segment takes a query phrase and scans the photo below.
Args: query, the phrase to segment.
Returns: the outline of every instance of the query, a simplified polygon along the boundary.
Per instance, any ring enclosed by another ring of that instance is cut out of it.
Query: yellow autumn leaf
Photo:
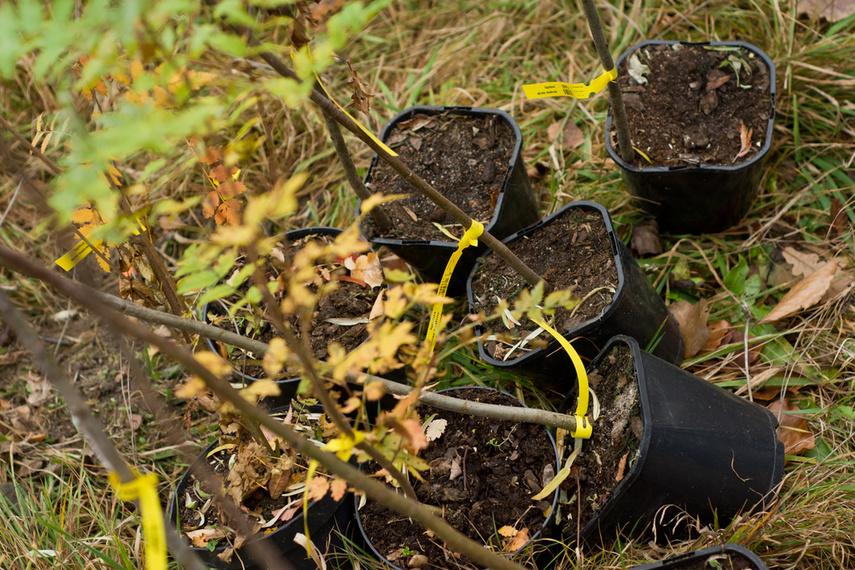
[[[277,376],[287,361],[290,352],[284,339],[277,337],[270,340],[268,350],[264,355],[262,365],[266,375],[270,378]]]
[[[194,359],[211,373],[220,378],[224,378],[232,372],[232,367],[227,361],[214,352],[208,351],[202,351],[194,354]]]
[[[280,386],[275,382],[271,380],[259,380],[254,382],[245,388],[241,389],[240,393],[243,398],[253,403],[257,402],[260,399],[269,396],[277,396],[281,394]]]

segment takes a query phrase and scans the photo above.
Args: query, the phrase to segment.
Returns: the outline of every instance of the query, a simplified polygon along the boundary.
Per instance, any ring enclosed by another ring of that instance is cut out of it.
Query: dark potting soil
[[[555,327],[560,332],[568,331],[598,316],[611,302],[618,283],[618,275],[606,226],[602,217],[595,211],[579,208],[570,208],[561,217],[542,227],[525,238],[514,241],[508,246],[522,261],[551,284],[554,290],[572,288],[576,297],[584,298],[593,291],[604,288],[592,294],[572,312],[564,309],[556,310]],[[490,254],[477,271],[472,282],[476,310],[491,315],[495,312],[498,299],[506,299],[511,306],[522,290],[528,286],[524,280],[498,256]],[[491,320],[486,325],[488,332],[507,340],[507,342],[489,341],[485,343],[486,350],[495,359],[502,360],[513,345],[538,327],[524,317],[520,325],[509,330],[500,319]],[[511,358],[522,356],[526,351],[545,346],[550,338],[545,332],[528,343],[526,348],[516,350]]]
[[[354,321],[367,318],[380,291],[378,287],[373,288],[356,282],[339,280],[336,289],[320,298],[315,308],[309,328],[309,339],[313,355],[320,360],[325,360],[328,356],[328,347],[330,343],[337,342],[347,351],[353,350],[368,338],[367,324],[362,322],[355,324],[336,324],[328,322],[329,319],[348,319]],[[279,335],[275,328],[266,318],[263,307],[255,307],[262,324],[250,330],[233,331],[265,343]],[[266,376],[256,357],[245,354],[243,358],[232,358],[231,362],[245,375],[256,378],[262,378]],[[319,240],[330,244],[335,237],[310,235],[290,244],[290,257],[310,240]],[[209,307],[209,313],[223,317],[228,315],[227,303],[212,303]],[[286,315],[286,321],[290,323],[299,336],[300,324],[297,317],[293,315]],[[278,280],[280,272],[272,267],[267,267],[267,281]],[[218,325],[223,328],[232,326],[227,318]],[[242,289],[248,289],[252,280],[249,280]],[[314,295],[317,289],[313,286],[308,287]],[[281,300],[277,295],[277,301]]]
[[[555,471],[555,453],[551,442],[542,426],[466,416],[421,405],[419,411],[424,419],[431,416],[448,421],[445,432],[422,452],[422,456],[430,465],[430,471],[423,474],[425,482],[416,485],[416,492],[420,501],[441,508],[444,520],[476,541],[491,544],[494,550],[502,551],[501,537],[495,531],[508,524],[519,531],[526,528],[530,537],[542,528],[551,500],[536,502],[531,500],[552,477]],[[428,562],[422,569],[476,568],[467,558],[457,556],[419,525],[371,500],[360,511],[363,528],[377,551],[399,567],[406,568],[414,555],[426,555]],[[454,397],[509,406],[521,406],[516,400],[498,392],[473,389],[454,391]],[[369,464],[368,470],[377,470],[376,466]]]
[[[749,51],[739,47],[723,49],[719,47],[654,45],[635,50],[640,62],[651,70],[643,75],[648,83],[640,84],[628,74],[628,66],[632,55],[624,60],[618,70],[618,81],[623,91],[633,145],[650,157],[650,163],[636,153],[633,166],[640,168],[648,166],[685,166],[697,164],[733,165],[751,159],[764,144],[771,105],[769,70],[764,61]],[[750,149],[744,156],[737,158],[741,148],[740,123],[751,132]],[[617,148],[616,133],[612,128],[612,148]]]
[[[630,349],[624,345],[616,345],[608,355],[602,359],[596,370],[589,374],[589,382],[600,403],[600,416],[595,421],[592,416],[592,403],[589,407],[588,415],[592,420],[592,437],[582,442],[582,450],[572,465],[570,474],[561,486],[559,513],[564,535],[568,537],[575,536],[606,503],[616,485],[628,474],[637,454],[643,426],[641,418],[637,383]],[[575,403],[570,412],[575,410]]]
[[[497,198],[504,183],[516,141],[513,129],[498,116],[447,114],[428,115],[418,113],[411,119],[396,123],[385,141],[398,154],[400,159],[420,177],[475,220],[487,225],[492,217]],[[410,194],[409,198],[388,203],[382,206],[392,220],[395,230],[383,236],[379,233],[372,218],[366,217],[361,229],[369,238],[414,239],[452,241],[433,224],[438,223],[459,239],[463,234],[462,226],[407,182],[383,161],[378,161],[371,171],[370,190],[386,194]]]

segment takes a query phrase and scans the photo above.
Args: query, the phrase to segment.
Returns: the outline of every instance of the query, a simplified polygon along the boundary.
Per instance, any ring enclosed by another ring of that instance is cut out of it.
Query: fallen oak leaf
[[[837,260],[831,260],[819,269],[795,285],[767,315],[759,323],[765,323],[774,322],[797,313],[802,310],[806,309],[820,301],[830,286],[838,266]]]

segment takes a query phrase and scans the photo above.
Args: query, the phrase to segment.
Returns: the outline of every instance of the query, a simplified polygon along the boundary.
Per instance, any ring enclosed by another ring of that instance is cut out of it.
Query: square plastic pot
[[[311,558],[307,556],[306,549],[293,541],[296,533],[304,533],[304,519],[303,512],[301,508],[292,519],[269,534],[256,536],[236,551],[230,562],[226,563],[217,557],[226,550],[226,545],[220,545],[211,550],[205,547],[190,547],[207,567],[226,570],[261,569],[273,570],[277,566],[267,566],[253,557],[249,542],[264,541],[292,565],[295,570],[316,570],[317,566]],[[308,510],[308,524],[311,541],[323,551],[329,542],[335,547],[339,545],[339,533],[348,536],[352,531],[354,512],[352,495],[348,493],[337,502],[328,494],[321,498],[310,503]],[[169,507],[169,519],[173,525],[177,524],[178,510],[178,501],[183,501],[187,487],[191,479],[192,466],[179,481]],[[219,445],[216,440],[195,460],[194,465],[207,461],[207,455]]]
[[[753,570],[767,570],[767,567],[758,556],[749,550],[736,544],[727,543],[723,545],[710,547],[641,566],[636,567],[632,570],[644,570],[667,569],[675,570],[691,568],[697,568],[706,561],[720,559],[723,554],[732,560],[736,560],[750,564],[749,568]],[[726,564],[720,563],[720,568],[730,568]]]
[[[385,142],[396,124],[410,119],[416,114],[437,115],[441,114],[479,116],[497,116],[513,129],[515,140],[512,156],[506,167],[504,181],[497,198],[492,219],[483,227],[499,240],[537,221],[538,217],[538,201],[534,194],[521,153],[523,144],[522,134],[517,124],[509,114],[502,110],[456,106],[414,106],[403,111],[391,119],[381,130],[380,139]],[[371,233],[366,224],[372,223],[369,217],[365,217],[360,225],[360,229],[375,249],[384,246],[406,261],[427,282],[439,283],[451,256],[457,248],[457,243],[452,241],[395,238],[369,237]],[[467,248],[456,265],[449,285],[448,294],[454,296],[464,292],[466,278],[479,254],[486,248],[479,240],[479,246]],[[380,159],[375,153],[365,179],[366,185],[372,181],[372,172]],[[361,199],[357,205],[357,214],[361,205]]]
[[[696,43],[660,40],[648,40],[631,47],[619,57],[616,63],[618,67],[638,49],[656,45],[692,45],[741,47],[753,53],[769,67],[770,110],[763,147],[747,161],[734,165],[717,165],[705,164],[675,167],[653,166],[636,167],[625,162],[613,147],[610,136],[606,135],[606,151],[621,169],[630,194],[638,198],[637,204],[655,217],[661,230],[673,233],[701,234],[722,231],[736,224],[745,216],[757,194],[764,161],[770,151],[775,118],[776,80],[774,62],[756,46],[740,41]],[[611,133],[612,117],[609,113],[606,124],[606,134]]]
[[[359,545],[384,564],[391,570],[404,570],[387,559],[374,547],[364,530],[359,512],[359,505],[362,499],[359,495],[354,495],[353,502],[358,532],[354,538],[360,541]],[[536,531],[532,536],[516,553],[522,553],[530,545],[539,538],[544,529],[554,529],[554,514],[556,510],[560,490],[556,490],[552,498],[551,506],[541,528]],[[483,390],[498,391],[487,387],[463,386],[449,388],[437,391],[440,395],[453,396],[453,392],[458,390],[475,388]],[[552,444],[555,455],[556,469],[557,473],[559,457],[558,451],[553,434],[549,429],[543,428]],[[519,401],[516,397],[501,390],[500,392]]]
[[[609,237],[614,263],[618,276],[618,284],[609,305],[596,317],[565,332],[561,331],[564,337],[572,341],[577,353],[589,360],[615,335],[624,334],[632,336],[645,346],[652,342],[656,343],[654,354],[672,363],[681,364],[684,353],[684,347],[678,324],[614,229],[608,211],[600,204],[588,201],[579,201],[568,204],[533,226],[523,229],[502,241],[507,245],[521,239],[534,239],[540,229],[558,219],[571,209],[583,209],[595,212],[602,217]],[[517,368],[553,378],[550,384],[557,384],[566,390],[569,382],[576,382],[566,377],[566,370],[574,370],[569,357],[561,348],[557,340],[551,339],[546,347],[534,349],[516,358],[505,360],[495,359],[487,353],[483,340],[478,340],[479,357],[486,363],[496,367]],[[488,250],[471,271],[466,287],[470,310],[474,310],[475,302],[472,281],[481,263],[494,252]],[[479,328],[476,333],[483,335],[485,329]]]
[[[778,422],[770,411],[731,393],[641,350],[637,342],[629,336],[614,337],[586,369],[594,371],[615,345],[626,345],[631,352],[636,378],[643,429],[637,456],[625,477],[615,487],[606,503],[582,528],[579,537],[584,540],[614,537],[615,529],[628,531],[646,529],[655,519],[659,526],[659,536],[673,532],[674,525],[669,523],[669,513],[677,518],[685,512],[706,524],[726,526],[735,515],[759,505],[767,505],[774,499],[783,476],[784,446],[777,438]],[[571,409],[575,406],[578,389],[568,393],[562,408]]]

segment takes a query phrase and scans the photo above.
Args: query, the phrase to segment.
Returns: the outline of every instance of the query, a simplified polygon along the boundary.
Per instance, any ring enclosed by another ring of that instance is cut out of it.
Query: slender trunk
[[[621,157],[626,163],[631,164],[634,159],[634,151],[632,146],[626,112],[621,90],[617,80],[608,83],[609,96],[613,118],[618,137],[618,150]],[[603,69],[608,71],[615,67],[614,61],[605,38],[601,22],[593,0],[582,0],[583,9],[592,35],[593,41]],[[606,133],[606,137],[610,137],[610,133]]]

